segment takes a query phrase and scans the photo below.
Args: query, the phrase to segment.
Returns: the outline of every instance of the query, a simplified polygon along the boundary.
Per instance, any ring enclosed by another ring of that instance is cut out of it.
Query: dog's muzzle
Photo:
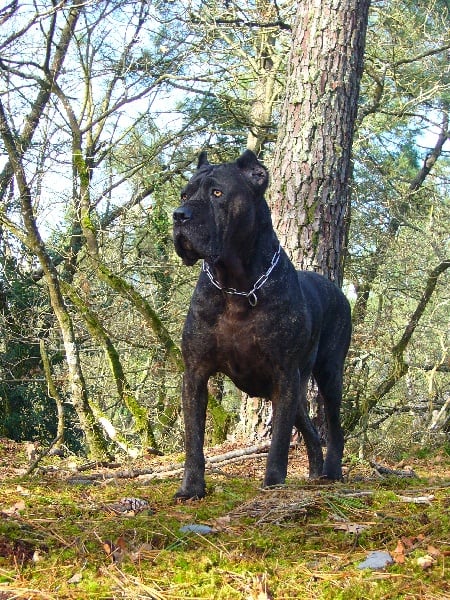
[[[186,223],[188,221],[192,218],[192,210],[187,206],[179,206],[173,213],[173,219],[174,225]]]
[[[182,259],[184,264],[191,267],[200,257],[189,238],[189,234],[184,225],[188,225],[193,215],[192,210],[187,206],[182,205],[173,212],[174,242],[176,252]]]

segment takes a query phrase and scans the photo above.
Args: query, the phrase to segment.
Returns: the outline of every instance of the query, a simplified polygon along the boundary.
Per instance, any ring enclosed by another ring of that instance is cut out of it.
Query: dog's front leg
[[[295,420],[298,402],[300,387],[300,383],[298,369],[291,373],[284,373],[280,380],[279,386],[272,398],[272,440],[267,460],[266,471],[263,485],[265,487],[284,484],[287,472],[288,456],[292,432]]]
[[[205,461],[203,449],[204,440],[207,400],[207,385],[208,377],[202,376],[192,370],[187,369],[184,374],[183,381],[183,392],[182,396],[185,431],[185,464],[182,485],[175,497],[183,500],[201,498],[205,496]]]

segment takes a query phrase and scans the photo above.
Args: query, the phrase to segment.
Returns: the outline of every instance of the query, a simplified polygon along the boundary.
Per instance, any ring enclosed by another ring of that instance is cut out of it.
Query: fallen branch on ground
[[[50,444],[48,447],[38,454],[34,461],[32,462],[31,463],[25,474],[27,476],[31,474],[35,469],[43,458],[48,455],[53,448],[62,437],[62,435],[58,435]]]
[[[138,477],[142,479],[148,480],[164,478],[168,478],[180,475],[184,469],[184,463],[176,464],[172,463],[167,465],[162,465],[157,467],[142,469],[133,469],[117,470],[113,472],[104,471],[99,473],[75,475],[67,479],[69,483],[90,483],[98,480],[105,481],[119,479],[130,479]],[[250,459],[256,456],[264,456],[265,451],[269,448],[270,442],[262,444],[230,451],[220,455],[212,456],[206,459],[206,470],[214,468],[218,464],[228,464]]]
[[[376,472],[383,476],[393,476],[403,478],[413,478],[418,477],[412,469],[402,470],[396,469],[392,469],[379,464],[373,461],[369,461],[370,465],[374,468]]]

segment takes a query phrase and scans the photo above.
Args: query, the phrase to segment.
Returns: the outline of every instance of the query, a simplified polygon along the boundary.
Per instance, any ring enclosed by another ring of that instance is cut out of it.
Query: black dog
[[[340,423],[343,363],[348,349],[351,331],[349,304],[340,289],[327,279],[313,272],[297,272],[281,247],[273,230],[269,208],[263,196],[268,183],[268,172],[251,151],[246,151],[235,163],[209,165],[205,153],[200,154],[197,171],[181,193],[182,205],[173,212],[175,249],[186,265],[191,266],[199,259],[204,259],[203,268],[194,292],[184,328],[182,346],[185,368],[183,384],[183,401],[186,461],[183,482],[177,498],[202,498],[205,494],[205,461],[203,449],[207,400],[207,381],[216,371],[226,374],[238,387],[249,395],[271,399],[273,407],[272,441],[267,461],[264,485],[270,486],[284,483],[287,471],[288,453],[293,426],[303,434],[308,454],[310,476],[339,480],[342,476],[341,465],[344,441]],[[324,401],[328,428],[327,455],[324,463],[319,437],[307,413],[306,389],[311,373],[315,378]]]

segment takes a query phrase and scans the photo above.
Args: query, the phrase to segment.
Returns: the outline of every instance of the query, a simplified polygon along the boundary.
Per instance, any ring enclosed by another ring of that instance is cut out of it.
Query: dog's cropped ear
[[[268,174],[267,170],[258,160],[255,154],[250,150],[246,150],[236,161],[237,166],[242,172],[252,186],[257,189],[258,192],[262,193],[266,190],[268,183]]]
[[[206,151],[202,151],[199,156],[198,158],[197,169],[199,169],[203,166],[211,164],[208,161],[207,157],[207,153]]]

